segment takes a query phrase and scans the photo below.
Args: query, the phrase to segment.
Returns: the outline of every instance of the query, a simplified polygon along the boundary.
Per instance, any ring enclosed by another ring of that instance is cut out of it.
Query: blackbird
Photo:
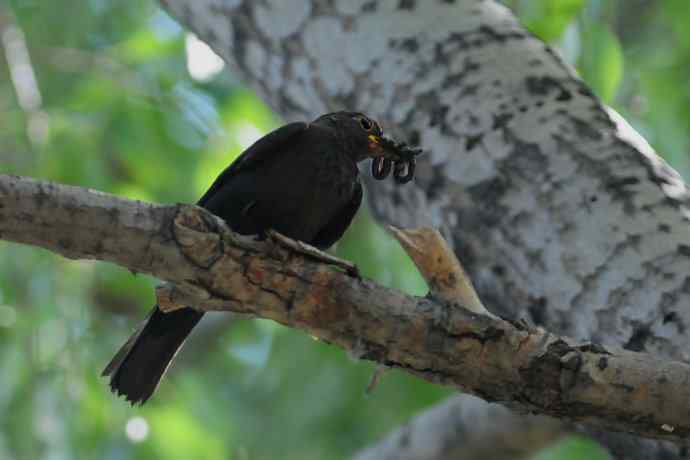
[[[408,165],[409,175],[396,174],[398,182],[406,182],[414,172],[414,157],[419,151],[394,142],[384,136],[378,123],[361,113],[340,111],[324,115],[310,123],[296,122],[288,124],[270,133],[253,144],[222,172],[199,201],[199,205],[225,220],[233,231],[247,235],[265,235],[269,231],[275,231],[289,238],[307,243],[320,249],[327,249],[341,237],[351,222],[362,201],[362,187],[359,181],[357,163],[372,157],[388,168],[374,177],[381,179],[389,173],[391,164],[395,163],[396,173]],[[204,313],[188,307],[164,314],[156,305],[144,324],[122,347],[103,371],[103,376],[110,376],[110,386],[113,392],[124,396],[133,404],[146,402],[150,398],[175,355],[189,334],[202,317]]]

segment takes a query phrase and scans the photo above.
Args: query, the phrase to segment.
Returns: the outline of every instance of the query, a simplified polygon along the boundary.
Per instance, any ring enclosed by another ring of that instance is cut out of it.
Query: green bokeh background
[[[389,372],[371,396],[363,393],[374,368],[312,338],[266,321],[241,321],[222,314],[211,314],[188,342],[153,400],[143,408],[131,408],[110,394],[98,373],[152,304],[154,280],[106,263],[68,261],[41,250],[0,242],[0,459],[220,459],[341,459],[372,442],[419,412],[453,393],[396,371]],[[0,0],[0,29],[22,31],[40,92],[40,103],[22,107],[12,82],[6,46],[0,49],[0,171],[43,178],[158,202],[194,202],[216,176],[242,149],[241,133],[272,130],[281,121],[227,70],[204,82],[191,78],[186,63],[185,32],[150,0],[75,0]],[[605,101],[615,107],[684,175],[688,175],[690,127],[690,3],[685,0],[644,1],[516,0],[507,2],[534,33],[555,45]],[[414,294],[424,294],[424,284],[400,250],[363,210],[335,251],[358,263],[367,277]],[[608,458],[593,442],[578,437],[565,440],[539,454],[539,459]],[[145,439],[134,439],[125,429],[146,425]]]

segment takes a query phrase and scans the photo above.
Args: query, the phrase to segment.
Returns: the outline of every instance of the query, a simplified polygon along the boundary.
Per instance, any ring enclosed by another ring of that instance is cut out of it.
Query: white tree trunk
[[[424,1],[406,0],[385,1],[345,0],[320,1],[160,0],[166,8],[231,63],[277,112],[289,119],[306,119],[326,111],[343,108],[366,111],[395,131],[431,151],[420,163],[416,182],[403,187],[381,182],[370,184],[371,205],[379,218],[403,226],[433,225],[441,229],[467,267],[483,301],[493,312],[512,318],[528,318],[554,332],[680,359],[688,359],[690,312],[686,307],[690,298],[690,231],[688,227],[688,192],[683,182],[624,121],[607,110],[550,48],[524,30],[506,8],[491,0]],[[515,306],[508,312],[499,306]]]

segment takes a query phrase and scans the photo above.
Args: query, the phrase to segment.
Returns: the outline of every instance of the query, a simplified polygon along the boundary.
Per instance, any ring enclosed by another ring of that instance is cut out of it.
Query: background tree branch
[[[545,447],[568,434],[569,430],[562,424],[553,419],[546,417],[518,415],[501,405],[488,403],[476,397],[464,394],[456,396],[443,403],[439,404],[413,419],[380,442],[363,450],[356,456],[355,460],[475,460],[483,459],[502,460],[517,460],[529,458]]]
[[[581,433],[605,445],[612,458],[636,460],[683,458],[686,454],[683,446],[674,443],[641,438],[632,434],[599,430],[587,425],[578,425],[549,417],[519,414],[502,405],[487,402],[471,395],[463,394],[448,399],[417,416],[379,441],[364,449],[354,456],[354,460],[383,459],[423,460],[472,459],[513,459],[532,458],[536,453],[570,434]]]

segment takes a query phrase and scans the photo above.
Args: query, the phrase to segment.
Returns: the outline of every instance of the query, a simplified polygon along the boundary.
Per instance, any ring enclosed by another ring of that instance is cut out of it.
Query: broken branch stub
[[[411,258],[426,281],[429,287],[431,295],[436,299],[451,305],[458,305],[475,313],[495,317],[483,305],[461,263],[450,248],[441,234],[436,229],[425,227],[414,229],[400,229],[390,225],[386,227],[398,241],[406,252]]]

